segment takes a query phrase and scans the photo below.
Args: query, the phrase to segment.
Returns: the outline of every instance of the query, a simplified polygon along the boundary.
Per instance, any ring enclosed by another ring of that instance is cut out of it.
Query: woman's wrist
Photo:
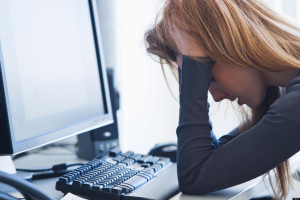
[[[212,68],[215,62],[213,61],[203,62],[197,61],[193,59],[183,55],[182,58],[182,66],[180,76],[180,94],[181,98],[190,98],[195,95],[199,98],[204,95],[207,96],[208,90],[211,80],[211,74]]]

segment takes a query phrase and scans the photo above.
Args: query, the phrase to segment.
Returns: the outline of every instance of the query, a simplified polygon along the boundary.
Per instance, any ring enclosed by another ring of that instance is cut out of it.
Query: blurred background
[[[120,108],[118,114],[120,145],[124,151],[129,149],[142,153],[147,153],[151,147],[158,143],[176,142],[176,129],[178,121],[179,104],[172,96],[168,88],[162,72],[160,64],[150,57],[146,52],[144,42],[144,34],[155,22],[156,15],[160,12],[165,0],[98,0],[98,6],[101,30],[103,41],[105,59],[107,67],[114,69],[114,73],[115,87],[120,91]],[[209,100],[211,106],[210,115],[213,125],[213,131],[219,137],[227,133],[238,125],[239,121],[231,107],[229,101],[224,101],[220,103],[214,103],[210,95]],[[300,22],[300,0],[268,0],[266,1],[280,13],[291,20],[296,23]],[[178,84],[169,72],[167,78],[176,99],[178,96]]]

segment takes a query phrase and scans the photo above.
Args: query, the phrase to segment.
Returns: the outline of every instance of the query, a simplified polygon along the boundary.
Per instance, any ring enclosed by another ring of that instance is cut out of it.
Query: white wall
[[[153,0],[146,1],[136,0],[130,0],[124,1],[120,0],[118,3],[118,19],[121,25],[118,34],[120,42],[121,60],[120,66],[122,75],[119,84],[119,88],[121,92],[121,105],[120,126],[120,135],[121,147],[124,149],[131,149],[136,151],[145,153],[157,143],[168,141],[176,141],[175,131],[178,120],[178,103],[173,99],[168,90],[159,64],[155,62],[146,54],[143,38],[144,33],[149,25],[153,24],[155,16],[159,7],[161,1]]]

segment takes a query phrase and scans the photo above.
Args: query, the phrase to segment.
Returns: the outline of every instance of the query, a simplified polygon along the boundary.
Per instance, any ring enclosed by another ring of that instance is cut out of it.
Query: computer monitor
[[[101,40],[95,0],[21,0],[0,0],[0,7],[0,120],[0,155],[13,155],[81,133],[112,123],[113,119],[103,53],[101,46]],[[8,165],[0,161],[0,166]]]

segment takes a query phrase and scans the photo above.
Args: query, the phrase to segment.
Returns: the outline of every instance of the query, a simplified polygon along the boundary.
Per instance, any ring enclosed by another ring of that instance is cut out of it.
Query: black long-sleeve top
[[[209,122],[207,98],[209,85],[211,80],[211,72],[214,62],[199,62],[185,56],[183,56],[182,69],[179,69],[180,107],[179,124],[177,129],[178,147],[178,152],[177,156],[179,187],[182,192],[188,194],[201,194],[215,191],[239,184],[257,177],[269,171],[296,153],[300,150],[300,74],[288,84],[285,94],[278,99],[272,104],[264,117],[252,128],[233,138],[230,135],[230,140],[224,144],[221,140],[218,148],[211,134],[211,125]]]

